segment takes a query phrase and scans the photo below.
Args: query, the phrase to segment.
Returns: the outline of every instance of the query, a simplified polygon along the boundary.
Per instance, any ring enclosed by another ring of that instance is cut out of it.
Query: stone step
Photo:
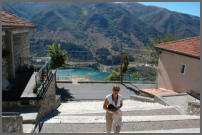
[[[74,108],[69,109],[67,108],[63,108],[65,109],[58,108],[58,110],[60,113],[61,114],[84,114],[95,113],[95,114],[99,113],[103,113],[107,112],[102,108],[96,109],[95,110],[92,108],[93,109],[89,108],[83,108],[79,110],[80,109]],[[124,107],[121,109],[123,112],[136,111],[143,111],[141,112],[145,111],[160,110],[175,109],[175,107],[171,106],[160,107],[156,106],[157,107]]]
[[[90,112],[91,113],[105,113],[105,110],[103,110],[103,101],[70,101],[72,102],[63,103],[58,107],[58,111],[62,113],[77,114],[86,114]],[[126,111],[143,110],[161,109],[170,108],[175,108],[171,106],[165,106],[158,103],[154,103],[144,102],[133,100],[124,100],[123,103],[124,104],[122,108],[121,109],[122,111]]]
[[[28,124],[35,123],[38,113],[39,112],[34,112],[30,113],[22,113],[19,115],[23,117],[23,122],[24,124]]]
[[[200,133],[200,128],[184,128],[182,129],[175,129],[161,130],[155,130],[141,131],[124,131],[119,133]]]
[[[160,115],[182,115],[173,107],[169,107],[171,108],[158,109],[158,108],[156,109],[150,108],[150,110],[137,110],[127,111],[123,111],[123,116],[145,116]],[[58,116],[65,116],[69,115],[80,116],[103,116],[107,113],[104,111],[101,113],[95,113],[92,111],[91,113],[90,111],[87,113],[77,114],[69,113],[65,112],[67,113],[61,112],[63,113],[58,114]]]
[[[186,120],[158,121],[153,121],[147,122],[149,121],[135,122],[131,122],[123,123],[123,126],[121,130],[121,133],[138,132],[155,132],[159,131],[164,132],[172,132],[181,133],[192,132],[191,129],[197,129],[197,133],[198,132],[200,131],[200,120],[192,120],[188,119]],[[106,133],[106,127],[105,123],[76,123],[78,124],[72,123],[46,123],[46,121],[43,125],[41,132],[42,133]],[[196,131],[193,131],[193,133],[196,132]],[[184,131],[182,130],[185,129]]]
[[[140,122],[147,122],[164,121],[172,121],[189,120],[195,120],[200,119],[200,116],[184,115],[163,115],[159,116],[157,115],[155,116],[123,116],[122,119],[123,122],[131,122],[135,123]],[[104,116],[56,116],[51,119],[47,120],[46,123],[105,123],[106,121]]]
[[[30,123],[35,123],[35,121],[36,119],[40,108],[38,107],[15,107],[11,108],[4,108],[4,111],[7,112],[15,112],[19,113],[19,115],[23,117],[23,123],[32,124]]]
[[[35,124],[23,124],[23,133],[32,133],[32,132],[34,128]]]

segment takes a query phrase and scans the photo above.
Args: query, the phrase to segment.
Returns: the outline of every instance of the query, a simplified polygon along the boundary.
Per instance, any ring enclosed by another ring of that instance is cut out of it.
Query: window
[[[180,73],[183,74],[185,73],[185,69],[186,65],[184,63],[181,67],[181,69]]]

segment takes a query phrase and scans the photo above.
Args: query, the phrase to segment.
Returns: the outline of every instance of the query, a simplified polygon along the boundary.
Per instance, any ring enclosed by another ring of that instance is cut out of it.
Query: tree
[[[129,60],[128,55],[124,54],[122,55],[122,59],[120,67],[120,81],[122,84],[123,80],[123,74],[127,71],[129,63]]]
[[[51,68],[55,69],[61,67],[62,67],[66,64],[67,56],[67,51],[63,50],[60,49],[60,44],[57,43],[57,41],[53,41],[55,42],[51,45],[47,45],[48,50],[49,52],[48,51],[48,56],[52,57],[51,58],[51,62],[52,60],[51,64]]]
[[[146,49],[150,50],[151,52],[152,50],[151,55],[151,59],[150,64],[157,66],[158,64],[159,53],[157,51],[154,46],[154,45],[167,42],[172,41],[174,41],[178,39],[178,38],[177,36],[170,33],[167,34],[167,35],[159,37],[152,38],[151,43],[150,41],[149,45],[146,46]]]

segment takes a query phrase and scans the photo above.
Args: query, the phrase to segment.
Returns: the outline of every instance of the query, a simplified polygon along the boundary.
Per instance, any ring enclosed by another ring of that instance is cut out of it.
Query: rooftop
[[[14,15],[14,14],[9,13],[5,11],[2,11],[2,26],[5,27],[27,27],[34,28],[35,26],[35,25],[26,20],[23,19],[19,17]]]
[[[157,44],[155,47],[159,49],[161,49],[172,52],[176,53],[190,56],[198,58],[200,58],[200,38],[199,36],[197,37],[187,38],[185,39],[174,41],[169,42],[165,43]]]

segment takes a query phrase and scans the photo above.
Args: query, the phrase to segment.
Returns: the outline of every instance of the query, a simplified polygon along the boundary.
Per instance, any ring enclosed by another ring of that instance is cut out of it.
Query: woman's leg
[[[107,133],[110,133],[112,128],[112,123],[113,119],[112,118],[112,114],[108,112],[106,112],[106,127]]]
[[[121,129],[122,123],[122,113],[123,112],[119,111],[118,116],[118,126],[116,128],[116,134],[119,134]]]
[[[121,127],[119,126],[117,126],[116,129],[116,134],[119,134],[120,132]]]

